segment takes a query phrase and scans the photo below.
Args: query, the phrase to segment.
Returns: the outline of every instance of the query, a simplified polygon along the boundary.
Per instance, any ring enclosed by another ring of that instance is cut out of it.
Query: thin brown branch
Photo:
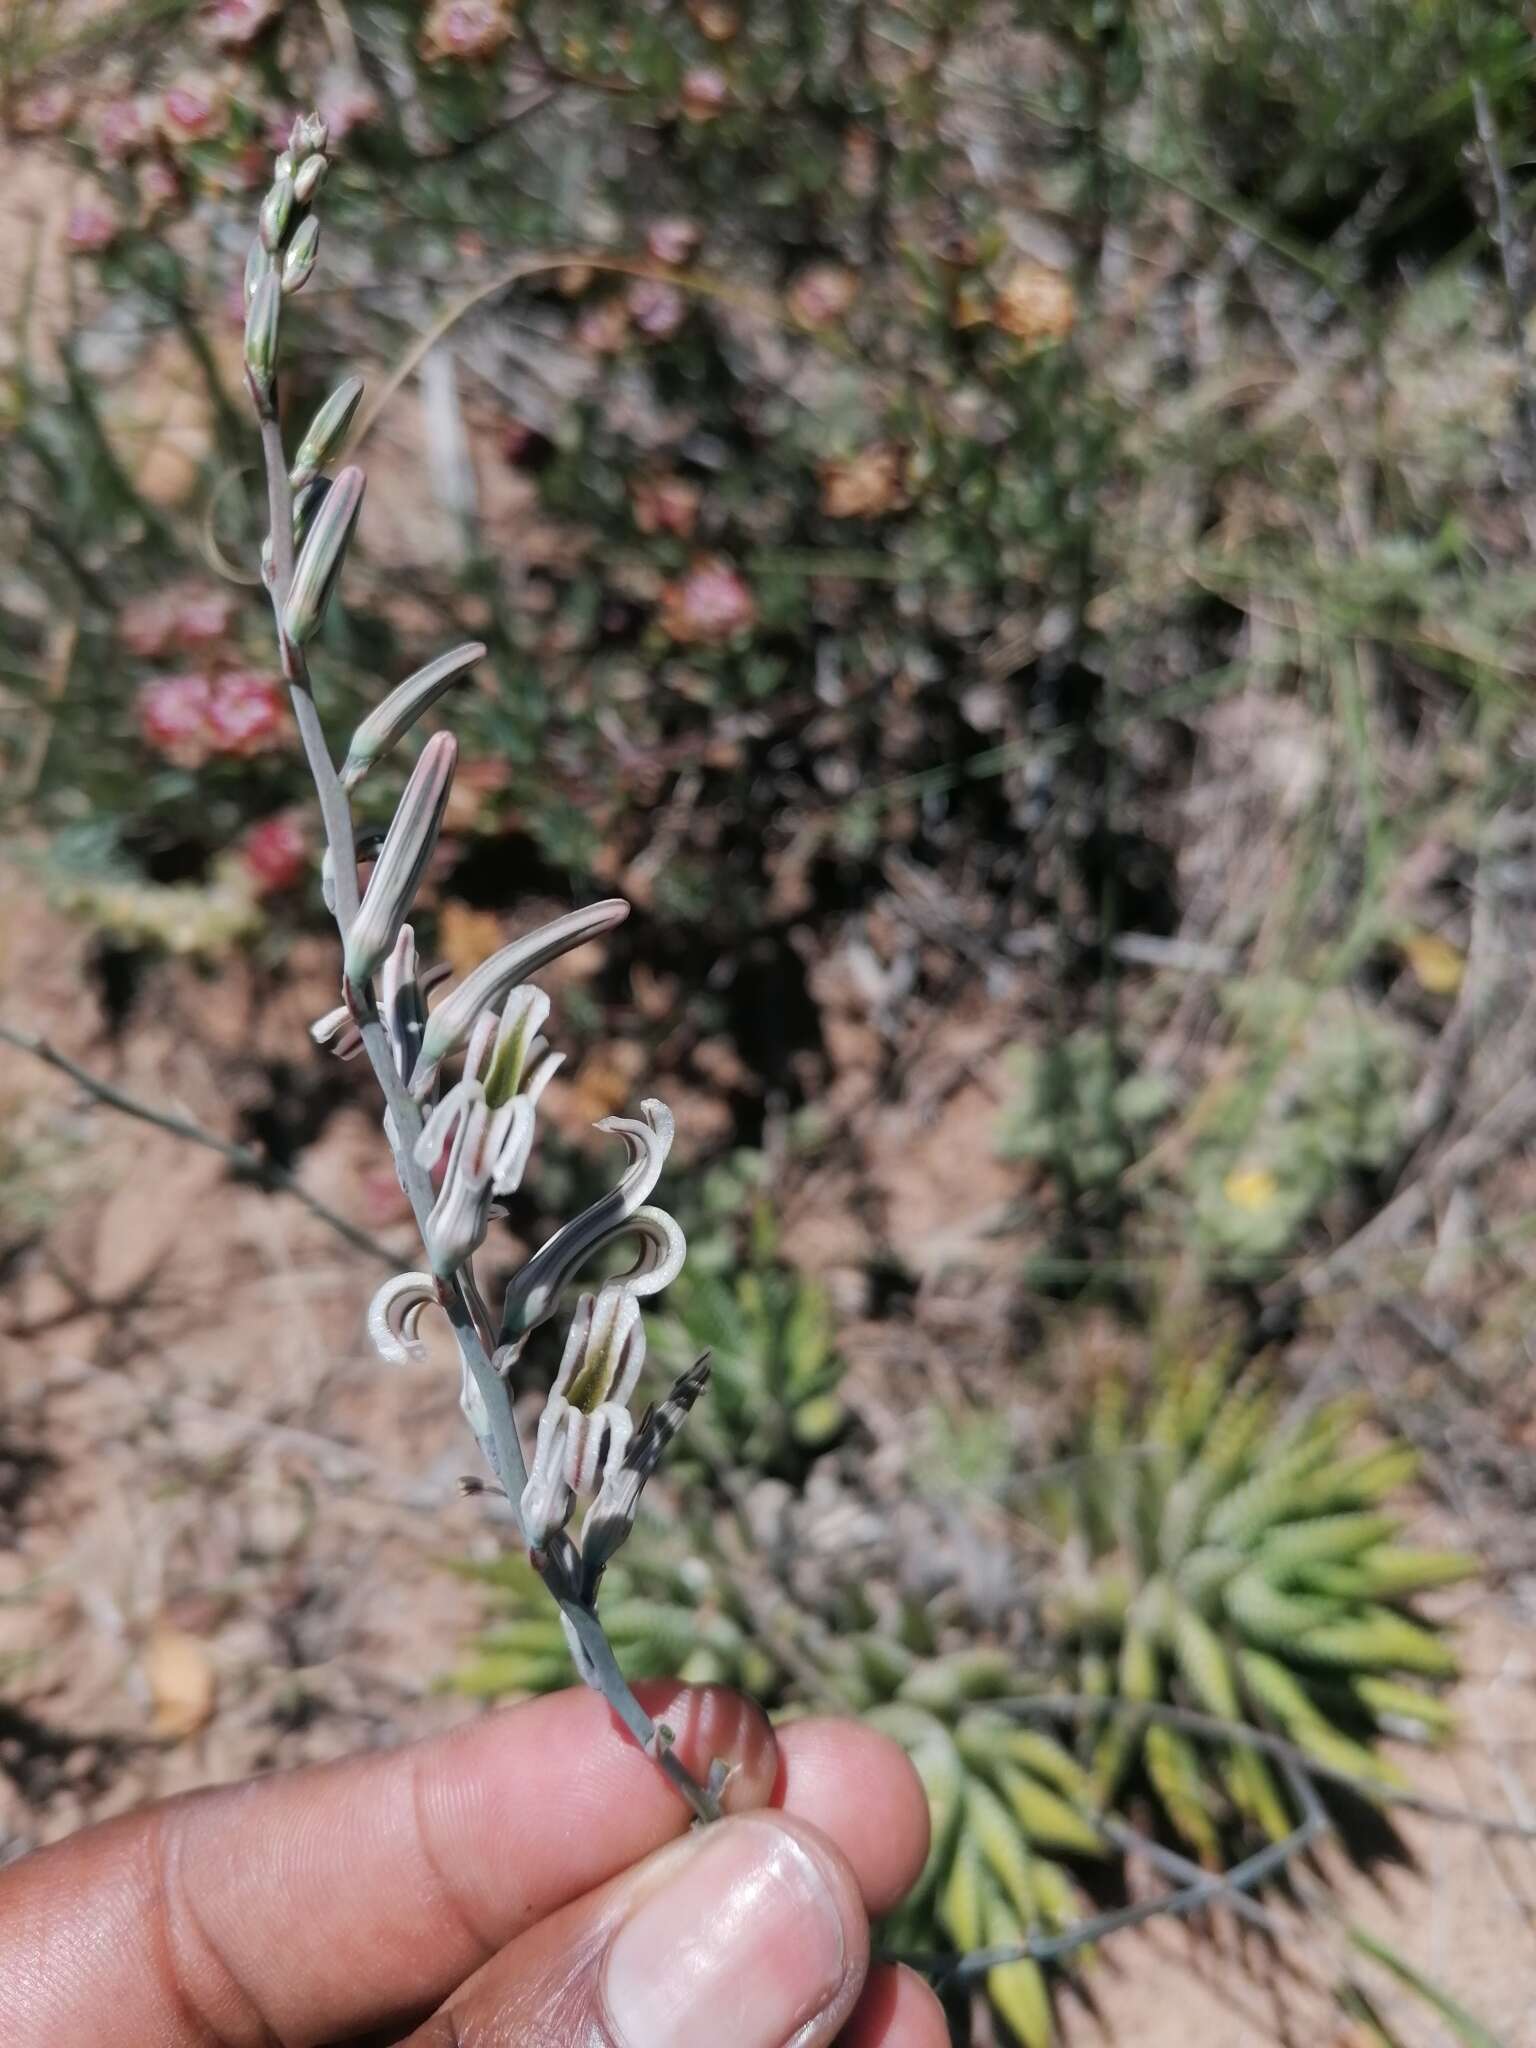
[[[400,1255],[330,1208],[286,1170],[244,1146],[222,1138],[191,1119],[152,1106],[103,1081],[41,1038],[0,1024],[0,1040],[67,1075],[97,1101],[178,1138],[219,1154],[243,1177],[269,1190],[290,1195],[353,1247],[397,1270]]]

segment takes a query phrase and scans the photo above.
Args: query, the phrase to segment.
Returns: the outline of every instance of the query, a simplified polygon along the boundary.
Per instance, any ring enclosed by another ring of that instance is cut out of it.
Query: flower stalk
[[[324,482],[361,397],[361,381],[349,378],[322,407],[290,465],[277,412],[282,299],[307,283],[319,251],[319,229],[311,208],[324,183],[329,150],[325,124],[313,115],[297,121],[263,203],[245,274],[247,377],[261,430],[270,529],[262,562],[284,671],[324,823],[326,894],[344,944],[343,1003],[315,1028],[344,1055],[363,1049],[385,1098],[384,1130],[433,1270],[396,1276],[375,1296],[368,1327],[382,1359],[398,1365],[422,1356],[421,1319],[431,1307],[444,1311],[461,1361],[461,1408],[560,1613],[579,1676],[600,1692],[702,1821],[720,1815],[719,1772],[701,1785],[673,1754],[670,1732],[653,1724],[622,1676],[596,1612],[602,1569],[628,1534],[644,1483],[705,1382],[701,1365],[636,1427],[626,1406],[646,1356],[640,1302],[675,1278],[687,1248],[675,1221],[647,1203],[671,1143],[672,1117],[659,1102],[644,1103],[642,1121],[613,1117],[598,1127],[623,1137],[631,1158],[617,1189],[552,1237],[509,1285],[499,1334],[495,1333],[472,1267],[498,1199],[518,1186],[531,1154],[539,1095],[561,1059],[542,1039],[549,1001],[527,978],[564,953],[613,929],[629,912],[617,898],[566,914],[496,952],[429,1011],[410,915],[443,818],[458,749],[444,733],[424,746],[363,892],[348,791],[486,650],[477,644],[452,651],[406,680],[360,725],[338,774],[315,699],[306,653],[331,603],[361,510],[366,480],[355,466]],[[642,1252],[633,1269],[580,1298],[529,1473],[507,1374],[534,1332],[557,1312],[561,1290],[593,1253],[627,1231],[639,1236]],[[580,1495],[594,1500],[578,1541],[566,1529]],[[463,1052],[462,1076],[444,1090],[443,1065]],[[305,493],[306,532],[296,541],[295,494]]]

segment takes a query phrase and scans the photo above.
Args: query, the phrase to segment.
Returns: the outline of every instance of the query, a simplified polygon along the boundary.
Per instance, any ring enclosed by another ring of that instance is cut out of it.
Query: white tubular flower
[[[482,1156],[488,1167],[491,1196],[501,1197],[516,1191],[525,1170],[534,1139],[537,1101],[565,1055],[551,1052],[538,1030],[549,1013],[549,997],[531,984],[514,989],[499,1020],[492,1011],[483,1012],[473,1027],[461,1076],[428,1116],[416,1147],[416,1161],[430,1171],[437,1167],[459,1122],[479,1104],[488,1114]]]
[[[539,1550],[566,1524],[578,1496],[597,1493],[610,1471],[621,1466],[635,1428],[627,1405],[643,1365],[646,1346],[638,1299],[623,1281],[609,1281],[597,1295],[585,1294],[579,1298],[561,1363],[538,1427],[535,1453],[520,1507],[529,1544]]]
[[[680,1268],[687,1247],[677,1224],[662,1211],[643,1207],[659,1177],[673,1139],[674,1121],[668,1108],[655,1098],[642,1103],[643,1121],[615,1117],[602,1120],[594,1128],[622,1136],[630,1155],[628,1169],[617,1187],[555,1233],[510,1281],[504,1300],[501,1343],[519,1342],[554,1313],[562,1289],[595,1251],[629,1230],[638,1230],[647,1242],[642,1261],[626,1281],[635,1294],[649,1294],[668,1284]]]
[[[421,1315],[427,1307],[439,1304],[435,1281],[430,1274],[409,1271],[384,1284],[375,1295],[369,1309],[367,1323],[369,1335],[380,1357],[388,1364],[395,1365],[424,1361],[427,1352],[418,1334]]]
[[[492,1119],[483,1099],[468,1101],[457,1113],[441,1189],[423,1230],[425,1244],[434,1273],[446,1278],[456,1272],[483,1242],[488,1227],[491,1196],[491,1160],[488,1141]],[[416,1152],[419,1161],[429,1131],[424,1131]],[[439,1124],[442,1105],[429,1124],[428,1130]]]

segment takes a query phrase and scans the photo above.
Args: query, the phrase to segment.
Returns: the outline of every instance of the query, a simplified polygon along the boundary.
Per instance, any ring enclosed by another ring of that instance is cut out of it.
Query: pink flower
[[[141,659],[154,659],[163,656],[171,646],[174,614],[174,607],[167,593],[157,592],[130,600],[117,614],[117,633],[124,647]]]
[[[477,60],[491,56],[515,31],[509,0],[436,0],[429,11],[421,33],[421,52],[428,62],[444,59]]]
[[[624,299],[614,297],[599,300],[583,309],[575,324],[574,338],[578,346],[592,354],[614,354],[623,349],[629,332],[629,315]]]
[[[206,674],[161,675],[144,683],[138,692],[136,708],[140,730],[149,745],[177,765],[194,768],[207,759],[210,751],[208,721],[213,688]]]
[[[678,331],[686,317],[687,307],[684,295],[672,284],[652,279],[636,279],[627,287],[626,300],[635,325],[650,338],[658,340],[668,339]]]
[[[282,0],[214,0],[207,14],[208,27],[214,41],[222,47],[240,47],[253,42],[281,11]]]
[[[325,84],[320,96],[319,111],[326,122],[333,141],[339,141],[356,129],[370,126],[379,119],[380,103],[370,88],[358,77],[344,75]]]
[[[722,644],[753,626],[758,608],[749,586],[731,564],[721,556],[697,557],[684,576],[664,588],[659,617],[663,629],[672,639],[684,644]]]
[[[173,608],[172,632],[175,644],[183,649],[197,650],[220,644],[227,639],[235,620],[238,605],[232,594],[218,587],[193,585],[182,587],[168,594]]]
[[[75,112],[76,96],[71,88],[61,83],[42,86],[23,96],[16,106],[14,122],[17,133],[24,135],[40,135],[58,132],[69,124]]]
[[[121,98],[108,101],[100,110],[94,123],[93,138],[97,154],[108,161],[119,161],[147,147],[152,139],[152,131],[141,100],[134,98]]]
[[[207,732],[215,753],[243,757],[266,751],[279,742],[285,723],[286,709],[281,683],[272,675],[238,670],[220,676],[214,683],[206,717]]]
[[[696,223],[681,217],[668,217],[652,222],[646,231],[645,240],[647,251],[655,261],[671,266],[684,265],[695,252],[701,239],[701,230]]]
[[[686,539],[693,533],[699,512],[701,495],[698,485],[673,474],[653,478],[637,477],[630,485],[631,502],[636,525],[643,534],[664,533]]]
[[[193,81],[184,80],[166,90],[161,103],[162,126],[174,141],[193,141],[221,133],[227,121],[228,105],[222,92]]]
[[[787,293],[787,306],[796,320],[810,328],[824,327],[842,319],[857,301],[860,288],[858,275],[846,266],[826,261],[810,264],[796,276]]]
[[[680,98],[681,111],[689,119],[701,123],[712,120],[725,110],[730,98],[729,84],[724,74],[715,66],[692,66],[683,76]]]
[[[165,208],[179,204],[185,196],[182,180],[175,164],[163,156],[157,155],[145,160],[138,174],[137,187],[146,215],[152,217]]]
[[[233,627],[237,606],[231,594],[214,586],[182,585],[160,590],[128,601],[117,614],[118,639],[129,651],[143,659],[161,659],[173,648],[199,652],[224,643]]]
[[[89,199],[71,209],[66,221],[65,234],[66,245],[72,254],[81,255],[97,254],[111,246],[120,231],[120,220],[115,210],[105,199]]]
[[[262,895],[291,890],[303,877],[309,864],[308,845],[300,822],[294,813],[284,812],[260,821],[249,829],[240,845],[239,856],[245,872]]]

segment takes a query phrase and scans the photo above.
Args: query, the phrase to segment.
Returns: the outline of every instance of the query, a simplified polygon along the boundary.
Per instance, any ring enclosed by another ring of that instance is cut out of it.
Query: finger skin
[[[5,1986],[5,2048],[54,2048],[62,2040],[152,2042],[159,2048],[267,2048],[274,2037],[293,2048],[428,2010],[518,1933],[686,1831],[691,1815],[652,1761],[636,1748],[595,1694],[580,1689],[479,1718],[448,1735],[400,1749],[174,1800],[87,1831],[0,1871],[0,1985]],[[717,1755],[734,1767],[725,1798],[734,1811],[765,1803],[777,1778],[777,1746],[761,1711],[730,1691],[665,1684],[639,1689],[649,1711],[673,1729],[681,1758],[701,1777]]]
[[[914,1884],[928,1853],[930,1818],[926,1796],[906,1753],[891,1738],[870,1728],[858,1727],[856,1739],[847,1721],[818,1718],[791,1723],[778,1731],[780,1766],[772,1802],[812,1823],[837,1844],[856,1872],[871,1916],[891,1910]]]
[[[884,1964],[873,1968],[853,2016],[838,2043],[836,2048],[949,2048],[950,2032],[938,1997],[920,1977],[904,1966]]]
[[[857,1877],[842,1853],[812,1826],[782,1812],[732,1818],[659,1851],[644,1864],[522,1934],[482,1969],[404,2045],[410,2048],[636,2048],[828,2048],[850,2016],[863,1987],[868,1965],[868,1923]],[[661,1920],[668,1930],[655,1938],[651,1973],[665,1992],[669,1977],[682,1980],[677,1999],[661,1998],[666,2017],[637,2023],[634,2007],[619,1985],[618,1959],[631,1928],[644,1937]],[[782,1853],[786,1837],[796,1860],[814,1863],[816,1900],[788,1911],[750,1880]],[[797,1978],[808,1948],[826,1962],[824,1935],[829,1918],[836,1925],[835,1968],[801,1998]],[[690,1909],[680,1915],[665,1909],[685,1901]],[[781,1995],[793,2011],[778,2013]],[[717,1867],[731,1874],[713,1881]]]

